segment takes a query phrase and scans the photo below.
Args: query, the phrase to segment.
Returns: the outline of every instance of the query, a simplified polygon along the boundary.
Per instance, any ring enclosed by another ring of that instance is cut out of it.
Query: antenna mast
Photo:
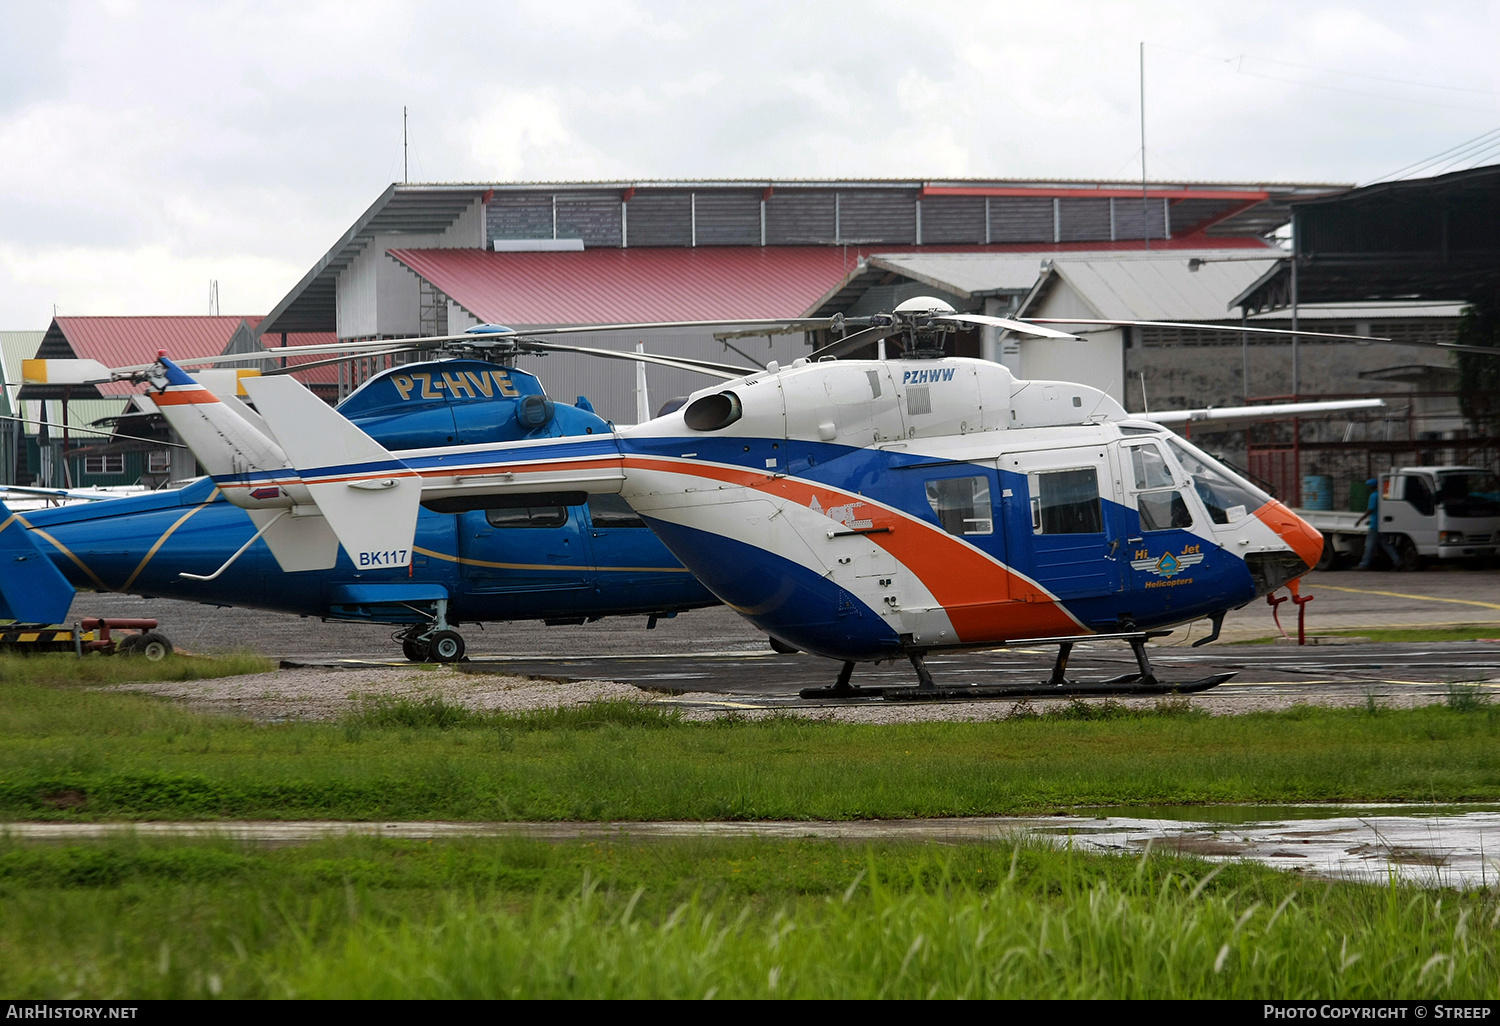
[[[408,143],[407,120],[407,107],[403,104],[403,182],[409,185]]]
[[[1147,183],[1146,141],[1145,89],[1144,70],[1144,41],[1140,42],[1139,49],[1140,132],[1141,144],[1141,168],[1143,231],[1146,249],[1150,251],[1150,237]]]

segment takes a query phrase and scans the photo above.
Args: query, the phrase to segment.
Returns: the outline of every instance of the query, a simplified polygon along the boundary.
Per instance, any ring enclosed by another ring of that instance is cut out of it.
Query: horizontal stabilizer
[[[357,568],[406,566],[410,561],[422,488],[421,479],[383,447],[291,377],[244,378],[245,387],[313,499]]]
[[[29,623],[52,624],[65,622],[74,594],[74,588],[42,550],[22,519],[0,503],[0,594],[0,619],[11,619]]]
[[[258,530],[265,528],[268,522],[275,521],[261,537],[272,553],[282,571],[291,572],[332,569],[336,565],[339,540],[325,518],[313,512],[311,507],[293,507],[289,515],[283,515],[283,511],[272,509],[246,510]],[[305,508],[310,515],[299,515]]]

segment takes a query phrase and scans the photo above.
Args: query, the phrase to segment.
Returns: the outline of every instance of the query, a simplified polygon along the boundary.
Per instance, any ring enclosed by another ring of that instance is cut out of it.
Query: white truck
[[[1482,468],[1466,466],[1428,466],[1395,469],[1378,477],[1380,533],[1398,555],[1395,570],[1417,570],[1425,560],[1480,560],[1495,556],[1500,549],[1500,477]],[[1296,509],[1296,513],[1324,534],[1324,551],[1316,569],[1325,570],[1352,565],[1362,559],[1369,523],[1366,513]]]

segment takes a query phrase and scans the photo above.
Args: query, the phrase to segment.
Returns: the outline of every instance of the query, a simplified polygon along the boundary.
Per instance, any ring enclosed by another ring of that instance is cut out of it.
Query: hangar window
[[[88,456],[84,458],[84,473],[90,475],[119,475],[125,473],[125,462],[123,454],[116,454],[112,455],[102,455]]]
[[[1038,534],[1062,534],[1103,533],[1103,524],[1096,468],[1084,468],[1042,472],[1035,475],[1037,494],[1032,500],[1033,531]]]
[[[563,506],[542,506],[538,507],[522,507],[485,510],[485,519],[489,525],[498,528],[551,528],[560,527],[567,523],[568,515],[567,508]]]
[[[988,481],[983,477],[966,477],[927,481],[925,486],[927,500],[945,531],[957,536],[993,534],[993,516]]]
[[[597,494],[588,496],[588,504],[591,522],[595,528],[646,528],[645,523],[619,494]]]

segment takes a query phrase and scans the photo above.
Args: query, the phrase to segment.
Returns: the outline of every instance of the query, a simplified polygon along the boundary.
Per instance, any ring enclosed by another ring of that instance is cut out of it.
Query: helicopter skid
[[[853,686],[840,689],[835,686],[802,689],[798,695],[804,699],[876,700],[910,702],[932,702],[1035,698],[1124,697],[1198,693],[1214,688],[1235,676],[1233,671],[1211,675],[1194,681],[1173,683],[1156,680],[1143,681],[1138,673],[1103,681],[1026,684],[1007,686],[982,685],[926,688],[913,685],[890,687]]]

